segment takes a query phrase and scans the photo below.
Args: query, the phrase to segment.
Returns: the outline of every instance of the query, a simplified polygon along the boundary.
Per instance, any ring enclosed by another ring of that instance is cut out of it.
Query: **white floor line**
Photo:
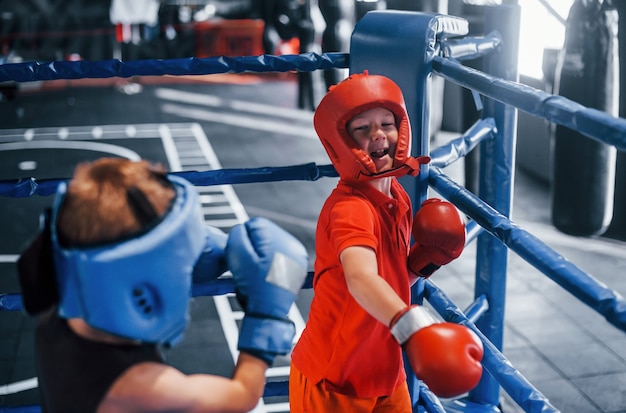
[[[313,117],[313,112],[308,110],[304,110],[280,107],[280,110],[274,105],[265,104],[231,99],[224,99],[218,96],[192,92],[182,91],[169,88],[159,88],[154,92],[158,98],[165,100],[174,101],[178,103],[192,104],[222,109],[227,108],[237,112],[246,112],[261,115],[276,117],[282,117],[288,120],[298,120],[310,122],[312,125]]]
[[[6,395],[13,394],[28,390],[34,389],[38,387],[38,379],[36,378],[32,378],[0,386],[0,395]]]
[[[168,103],[165,103],[160,105],[160,110],[166,113],[178,116],[185,119],[220,123],[232,126],[251,129],[260,132],[249,136],[254,136],[254,138],[263,137],[263,132],[277,133],[290,135],[301,138],[312,139],[318,139],[313,129],[299,125],[292,125],[284,123],[277,123],[276,121],[259,118],[248,117],[237,114],[229,114],[192,106]]]
[[[19,260],[19,255],[13,254],[3,254],[5,255],[0,255],[0,263],[12,263],[17,262],[18,258]]]

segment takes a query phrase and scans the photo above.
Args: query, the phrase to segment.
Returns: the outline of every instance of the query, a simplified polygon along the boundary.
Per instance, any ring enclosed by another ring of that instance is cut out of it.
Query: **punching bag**
[[[609,226],[613,213],[613,203],[615,176],[616,148],[594,140],[558,124],[554,131],[552,177],[552,220],[555,227],[566,234],[581,236],[601,235]],[[609,0],[576,0],[570,10],[567,21],[564,47],[556,67],[555,82],[555,93],[588,107],[594,108],[618,117],[619,100],[618,14]]]
[[[614,208],[613,218],[608,229],[603,235],[605,237],[626,241],[626,151],[618,151],[616,165]],[[619,20],[618,25],[618,35],[620,64],[619,67],[620,78],[619,97],[619,116],[626,119],[626,17],[626,2],[622,1],[615,1],[613,4],[618,11]]]

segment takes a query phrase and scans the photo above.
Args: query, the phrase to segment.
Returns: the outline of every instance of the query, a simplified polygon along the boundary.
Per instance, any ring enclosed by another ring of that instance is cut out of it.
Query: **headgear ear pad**
[[[176,344],[182,337],[188,318],[188,305],[191,292],[191,276],[194,265],[203,250],[205,239],[204,223],[201,215],[197,192],[186,180],[170,175],[176,194],[172,208],[154,228],[131,239],[96,247],[63,247],[59,244],[56,224],[58,213],[66,192],[65,184],[61,184],[53,207],[52,240],[60,299],[59,316],[66,318],[81,318],[91,326],[121,336],[152,343]]]

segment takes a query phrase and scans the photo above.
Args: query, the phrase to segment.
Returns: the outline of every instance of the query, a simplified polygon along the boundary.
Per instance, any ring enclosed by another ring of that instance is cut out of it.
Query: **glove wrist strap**
[[[428,278],[442,266],[434,263],[430,260],[431,255],[426,248],[418,244],[414,244],[411,248],[407,261],[407,265],[410,271],[423,278]]]
[[[391,333],[398,342],[399,344],[403,344],[416,332],[423,328],[438,322],[431,312],[428,309],[421,306],[413,305],[402,310],[392,318],[390,325]]]
[[[271,365],[275,356],[288,354],[292,348],[292,342],[295,335],[295,324],[289,319],[284,319],[270,318],[266,316],[253,314],[246,314],[242,322],[238,344],[238,349],[251,354],[262,359]]]
[[[417,274],[423,277],[427,278],[431,276],[434,272],[438,270],[442,266],[432,263],[428,263],[428,264],[419,270],[418,269]]]

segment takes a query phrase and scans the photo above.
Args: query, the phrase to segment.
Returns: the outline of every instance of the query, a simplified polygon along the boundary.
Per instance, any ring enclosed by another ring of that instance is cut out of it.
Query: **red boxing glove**
[[[464,221],[454,205],[436,198],[432,198],[423,202],[420,209],[415,215],[413,223],[412,232],[414,243],[410,250],[408,258],[408,269],[421,277],[428,278],[435,271],[459,256],[462,252],[464,247],[466,234]]]
[[[413,305],[399,312],[392,320],[390,326],[392,334],[403,347],[414,372],[430,389],[437,396],[446,398],[459,396],[473,389],[478,383],[482,375],[482,367],[481,362],[484,351],[482,343],[476,334],[470,329],[462,325],[446,322],[438,322],[426,308]]]

